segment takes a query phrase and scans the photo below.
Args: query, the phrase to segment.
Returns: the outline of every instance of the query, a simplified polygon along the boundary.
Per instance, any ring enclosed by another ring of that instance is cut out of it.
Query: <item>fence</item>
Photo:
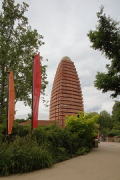
[[[106,142],[120,142],[120,137],[115,136],[113,137],[106,137]]]

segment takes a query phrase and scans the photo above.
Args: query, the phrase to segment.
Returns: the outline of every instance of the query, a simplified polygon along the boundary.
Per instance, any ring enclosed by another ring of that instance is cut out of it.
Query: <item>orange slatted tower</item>
[[[63,57],[58,66],[54,80],[51,97],[50,104],[50,120],[52,121],[56,120],[59,126],[64,127],[65,125],[65,115],[76,115],[79,111],[83,111],[84,110],[83,105],[83,99],[82,94],[81,87],[78,75],[74,64],[69,57]]]

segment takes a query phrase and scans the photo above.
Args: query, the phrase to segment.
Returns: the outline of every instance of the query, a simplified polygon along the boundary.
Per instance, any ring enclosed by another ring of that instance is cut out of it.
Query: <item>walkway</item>
[[[89,154],[75,158],[59,163],[55,165],[51,168],[32,172],[20,175],[15,175],[7,177],[1,178],[0,179],[1,180],[120,180],[120,143],[110,143],[102,142],[99,144],[99,148],[94,148]]]

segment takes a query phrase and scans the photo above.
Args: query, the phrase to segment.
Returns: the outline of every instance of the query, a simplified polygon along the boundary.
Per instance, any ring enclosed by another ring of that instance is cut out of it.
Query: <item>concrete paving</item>
[[[62,162],[55,165],[51,168],[32,172],[23,174],[14,175],[0,178],[0,180],[120,180],[120,143],[102,142],[101,141],[98,148],[94,148],[91,152],[86,155],[81,156]]]

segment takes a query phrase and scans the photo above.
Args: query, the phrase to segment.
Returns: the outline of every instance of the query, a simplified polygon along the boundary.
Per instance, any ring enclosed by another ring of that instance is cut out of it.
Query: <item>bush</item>
[[[49,167],[55,163],[68,159],[72,157],[80,155],[85,154],[89,151],[92,146],[92,141],[97,135],[96,124],[96,120],[98,116],[89,117],[88,114],[79,113],[79,117],[77,116],[71,116],[66,118],[66,128],[61,128],[55,123],[51,125],[43,127],[39,127],[33,130],[33,134],[30,134],[32,128],[28,125],[20,126],[18,132],[18,126],[16,122],[13,128],[13,134],[7,138],[4,134],[0,136],[0,175],[7,175],[11,174],[27,172],[48,167]]]
[[[38,128],[34,130],[34,137],[39,145],[43,145],[42,144],[46,145],[49,150],[50,151],[52,156],[55,163],[69,158],[70,156],[69,151],[70,153],[70,148],[69,143],[70,145],[70,140],[68,134],[70,133],[64,129],[60,127],[55,123],[54,124],[44,127],[38,127]]]
[[[77,146],[82,147],[91,147],[92,141],[94,139],[97,137],[97,133],[96,122],[99,116],[97,115],[92,116],[94,117],[89,117],[89,114],[83,113],[85,112],[81,112],[76,116],[66,116],[66,128],[71,132],[73,136],[72,136],[73,138],[72,142],[74,143],[75,141],[79,142],[77,144]],[[76,147],[77,149],[79,148],[77,147]]]
[[[33,130],[33,135],[36,140],[38,144],[39,146],[40,144],[40,146],[44,144],[48,144],[47,135],[46,131],[46,127],[42,126],[38,126],[37,128]]]
[[[53,163],[53,161],[52,157],[50,153],[45,146],[40,147],[36,142],[35,140],[31,140],[31,137],[28,136],[23,138],[17,137],[16,138],[14,141],[9,144],[7,143],[9,142],[1,143],[0,154],[0,175],[7,175],[15,173],[19,173],[32,171],[34,170],[41,169],[46,167],[50,167]]]
[[[80,155],[84,155],[88,153],[90,150],[88,147],[81,147],[83,148],[79,148],[75,154],[78,156]]]

